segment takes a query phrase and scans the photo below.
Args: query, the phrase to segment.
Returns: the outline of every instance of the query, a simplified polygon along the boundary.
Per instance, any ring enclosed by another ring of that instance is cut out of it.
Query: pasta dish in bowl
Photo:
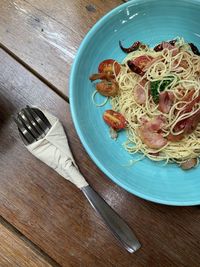
[[[200,107],[199,94],[199,75],[200,23],[199,19],[200,7],[200,2],[196,0],[165,0],[161,1],[153,0],[132,0],[114,9],[97,22],[85,37],[79,49],[72,67],[70,78],[70,107],[73,121],[78,135],[84,147],[91,158],[107,177],[120,186],[131,193],[147,200],[170,205],[193,205],[200,204],[200,167],[198,163],[200,143],[199,138],[200,131],[199,120]]]

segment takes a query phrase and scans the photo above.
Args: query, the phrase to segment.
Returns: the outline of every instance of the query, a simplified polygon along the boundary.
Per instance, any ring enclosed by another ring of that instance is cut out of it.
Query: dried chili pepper
[[[198,49],[193,43],[189,43],[190,46],[193,53],[197,55],[200,55],[200,53]]]
[[[129,53],[135,51],[140,47],[141,43],[140,41],[137,41],[133,43],[130,47],[126,48],[123,47],[121,41],[119,41],[119,45],[122,50],[126,53]]]
[[[158,45],[154,47],[154,51],[158,52],[163,50],[163,44],[161,43],[162,44],[158,44]]]
[[[131,71],[132,71],[141,76],[145,75],[144,74],[144,71],[133,63],[133,61],[129,60],[128,59],[127,64]]]
[[[174,39],[168,42],[170,43],[170,44],[174,46],[177,40],[178,39]]]

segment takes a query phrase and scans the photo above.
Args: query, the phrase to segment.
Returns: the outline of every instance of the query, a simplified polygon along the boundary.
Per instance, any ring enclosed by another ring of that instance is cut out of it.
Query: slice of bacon
[[[147,79],[143,79],[139,82],[140,83],[136,85],[133,92],[134,98],[136,102],[137,103],[143,105],[141,104],[145,104],[146,100],[146,95],[144,87],[147,81]]]
[[[193,96],[195,92],[194,88],[193,90],[192,88],[186,95],[185,94],[181,100],[183,101],[190,102],[191,101]]]
[[[189,159],[185,162],[181,163],[181,165],[180,165],[183,170],[187,170],[192,168],[196,166],[194,165],[197,165],[197,158],[192,158],[190,159]]]
[[[154,48],[154,49],[156,52],[161,51],[164,49],[167,49],[172,50],[173,48],[172,56],[176,56],[179,52],[179,48],[176,48],[172,42],[171,43],[169,42],[162,42],[162,43],[158,45],[155,47]]]
[[[134,93],[133,93],[135,101],[136,101],[136,103],[141,105],[145,103],[146,101],[146,96],[144,88],[139,85],[136,85],[135,90],[134,88]]]
[[[138,130],[139,135],[143,143],[147,145],[150,148],[155,149],[159,149],[166,145],[167,144],[167,140],[161,134],[154,132],[149,131],[148,127],[144,126],[141,126]]]
[[[184,90],[183,88],[179,88],[179,93],[182,98],[181,100],[186,102],[190,102],[187,104],[181,103],[179,104],[179,108],[183,107],[184,105],[184,107],[180,113],[180,115],[185,114],[183,113],[187,113],[191,111],[195,105],[196,103],[197,105],[200,101],[200,95],[195,98],[192,101],[193,96],[195,92],[194,88],[193,90],[192,88],[185,96],[184,94]]]
[[[187,61],[183,59],[182,61],[181,59],[179,66],[185,69],[189,68],[188,67],[188,62]]]
[[[142,69],[145,71],[152,65],[156,62],[160,60],[161,59],[163,58],[160,56],[156,56],[158,57],[152,58],[151,62],[150,60],[148,64],[147,62],[147,65]]]
[[[180,68],[187,69],[188,67],[188,62],[186,60],[182,59],[178,65],[178,61],[179,62],[177,58],[173,63],[173,65],[171,65],[175,68],[173,69],[176,70],[176,72],[181,72],[183,71],[178,69],[177,71],[177,68],[178,67],[182,67]]]
[[[143,119],[143,121],[142,125],[138,130],[139,135],[143,143],[147,145],[150,148],[155,149],[159,149],[166,145],[167,144],[167,140],[163,137],[161,133],[158,133],[162,128],[164,125],[165,120],[163,116],[161,115],[159,115],[152,119],[153,120],[148,121],[145,119]]]
[[[182,134],[182,133],[178,135],[174,135],[170,133],[167,137],[167,140],[172,142],[176,142],[180,141],[184,138],[184,134]]]
[[[183,131],[183,137],[185,134],[189,134],[193,132],[196,128],[200,120],[200,109],[197,113],[190,117],[182,120],[177,123],[174,128],[174,131],[177,132],[184,130]]]
[[[191,101],[191,102],[186,105],[185,105],[184,109],[180,112],[180,115],[186,113],[190,112],[192,110],[196,103],[197,105],[200,101],[200,95],[198,96]],[[190,95],[189,97],[191,97]]]
[[[173,93],[172,92],[164,91],[159,94],[159,103],[158,110],[159,110],[164,113],[168,113],[170,110],[173,104],[175,97]]]
[[[165,123],[165,119],[164,116],[160,115],[155,116],[152,120],[148,121],[147,121],[142,125],[145,125],[147,129],[151,132],[157,132],[162,129]]]
[[[182,88],[178,88],[178,93],[181,98],[181,101],[190,102],[192,101],[193,96],[195,92],[195,91],[196,90],[192,89],[186,94],[184,94],[184,89]],[[179,103],[178,107],[180,108],[186,105],[185,103]],[[176,110],[176,114],[178,111],[179,110]],[[183,112],[185,111],[181,112],[181,115]]]
[[[179,141],[183,139],[185,135],[192,133],[196,128],[197,127],[199,122],[200,122],[200,110],[195,113],[195,114],[188,118],[182,120],[177,123],[174,127],[174,132],[179,132],[183,130],[183,131],[181,134],[177,135],[170,134],[167,138],[169,140],[173,142]],[[183,109],[180,113],[180,115],[190,112],[196,104],[200,102],[200,95],[196,97],[196,98],[192,100],[193,94],[194,96],[195,91],[196,90],[192,89],[181,99],[184,101],[190,101]]]
[[[186,119],[184,131],[185,134],[189,134],[193,132],[197,127],[199,122],[200,122],[200,110],[198,111],[192,116]]]
[[[170,141],[174,142],[179,141],[183,139],[185,135],[191,134],[197,127],[200,121],[200,110],[195,113],[195,114],[188,118],[184,119],[180,121],[175,125],[174,130],[176,132],[178,132],[182,130],[184,131],[181,134],[177,135],[169,134],[167,138]]]

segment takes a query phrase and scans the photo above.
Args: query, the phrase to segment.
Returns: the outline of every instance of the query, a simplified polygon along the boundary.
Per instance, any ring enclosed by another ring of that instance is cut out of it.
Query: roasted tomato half
[[[106,123],[112,128],[117,131],[118,130],[124,129],[126,127],[127,123],[126,119],[125,118],[121,113],[111,110],[106,110],[103,115],[103,118]]]
[[[99,73],[105,73],[114,74],[114,71],[116,75],[118,75],[120,71],[120,67],[121,68],[119,63],[112,59],[107,59],[103,61],[99,64],[98,69]]]
[[[116,96],[118,94],[119,88],[117,82],[116,83],[113,79],[113,81],[108,81],[104,80],[96,84],[96,89],[101,95],[109,97],[112,96]]]

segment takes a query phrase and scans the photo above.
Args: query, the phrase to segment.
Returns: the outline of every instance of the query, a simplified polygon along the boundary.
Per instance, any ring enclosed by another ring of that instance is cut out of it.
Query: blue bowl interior
[[[126,138],[126,132],[121,133],[117,141],[113,141],[110,137],[107,125],[103,122],[102,115],[104,110],[110,108],[109,102],[103,107],[98,108],[93,104],[91,95],[94,90],[94,85],[89,81],[88,77],[93,73],[97,72],[98,65],[103,59],[112,58],[120,61],[126,56],[120,49],[118,44],[119,40],[123,41],[124,46],[128,46],[138,39],[152,46],[164,40],[168,40],[181,35],[186,41],[195,43],[199,48],[200,40],[200,1],[178,0],[164,0],[160,1],[154,0],[145,1],[139,0],[135,0],[122,5],[113,10],[101,19],[90,31],[85,38],[81,45],[71,71],[70,82],[70,102],[72,117],[78,134],[87,152],[100,169],[110,178],[116,183],[128,191],[136,195],[145,199],[160,203],[172,205],[193,205],[200,204],[200,167],[188,171],[184,171],[174,164],[169,164],[164,167],[162,162],[158,163],[145,159],[130,166],[130,160],[140,157],[140,155],[133,156],[129,154],[124,150],[122,145]],[[102,97],[97,95],[96,100],[102,102]]]

